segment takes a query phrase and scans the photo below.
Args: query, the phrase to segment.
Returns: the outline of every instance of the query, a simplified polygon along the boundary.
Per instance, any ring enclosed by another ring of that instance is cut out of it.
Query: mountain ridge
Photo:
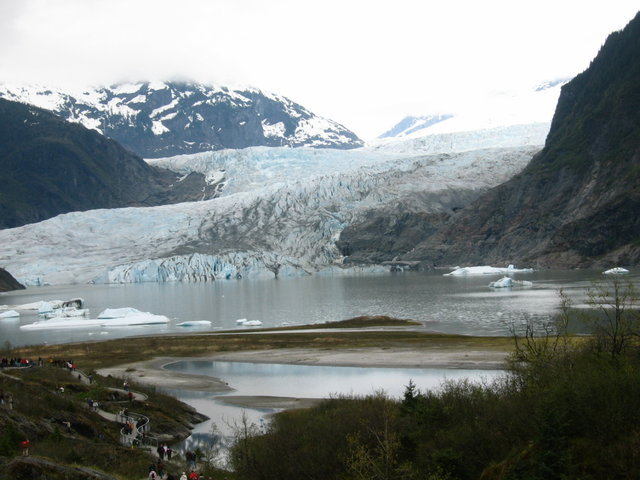
[[[33,105],[50,110],[66,120],[81,124],[116,140],[126,148],[145,158],[154,158],[228,148],[238,149],[253,146],[277,146],[351,149],[362,146],[363,142],[355,134],[336,122],[317,116],[302,106],[282,96],[266,93],[256,89],[233,90],[225,87],[216,87],[190,82],[138,82],[104,87],[80,89],[76,91],[24,85],[0,85],[0,97]]]
[[[0,228],[11,228],[39,221],[72,211],[131,206],[155,205],[208,198],[215,195],[215,187],[207,184],[202,174],[184,176],[148,165],[140,158],[128,152],[116,142],[82,126],[64,121],[49,111],[32,106],[0,98],[0,210]]]
[[[452,223],[419,245],[407,255],[407,259],[421,260],[428,264],[494,262],[518,262],[540,267],[578,267],[640,264],[640,122],[640,12],[624,29],[609,36],[588,69],[563,86],[545,146],[522,172],[504,184],[491,190],[462,211]]]

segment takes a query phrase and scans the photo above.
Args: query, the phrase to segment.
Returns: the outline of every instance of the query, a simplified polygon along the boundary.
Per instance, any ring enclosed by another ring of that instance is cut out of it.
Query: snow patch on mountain
[[[259,145],[300,147],[309,146],[320,148],[358,148],[364,143],[352,132],[335,122],[315,115],[303,107],[284,97],[266,93],[254,88],[237,91],[224,87],[189,83],[141,82],[105,87],[89,88],[72,91],[33,85],[0,84],[0,97],[33,105],[52,111],[68,121],[76,122],[116,140],[131,151],[148,158],[226,148],[242,148]]]
[[[415,139],[427,136],[476,131],[520,125],[539,124],[550,124],[560,93],[561,87],[571,79],[558,79],[516,91],[500,92],[478,99],[474,102],[457,108],[455,112],[440,113],[423,116],[407,116],[396,125],[372,142],[373,145],[384,144],[396,140]]]

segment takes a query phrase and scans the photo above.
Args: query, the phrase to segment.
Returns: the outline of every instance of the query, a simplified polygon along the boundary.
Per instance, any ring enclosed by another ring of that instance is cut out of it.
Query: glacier
[[[508,129],[474,133],[449,134],[446,152],[425,154],[421,149],[365,148],[349,150],[262,147],[201,153],[154,160],[149,163],[184,173],[199,171],[219,185],[220,196],[210,200],[155,207],[95,210],[69,213],[38,223],[0,231],[0,264],[26,286],[50,284],[208,281],[254,277],[293,276],[315,274],[334,275],[389,270],[384,266],[343,267],[343,258],[335,245],[343,229],[376,208],[395,208],[403,211],[437,213],[465,205],[485,190],[505,181],[522,170],[544,142],[523,133],[535,132],[538,127],[532,124],[528,129],[516,126],[508,147],[476,149],[478,138],[494,138],[482,145],[494,145],[510,135]]]

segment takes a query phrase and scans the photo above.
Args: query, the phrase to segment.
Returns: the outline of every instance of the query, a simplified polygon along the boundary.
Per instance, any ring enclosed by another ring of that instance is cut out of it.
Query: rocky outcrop
[[[128,152],[117,143],[79,125],[66,122],[49,112],[32,106],[0,99],[0,182],[2,189],[0,196],[0,228],[10,228],[40,221],[63,213],[101,208],[113,208],[131,206],[150,206],[209,198],[215,195],[215,186],[206,183],[203,175],[194,173],[184,179],[175,173],[150,166],[140,158]]]
[[[425,222],[424,237],[400,259],[422,261],[424,266],[466,264],[516,264],[540,267],[577,267],[640,264],[640,124],[640,13],[625,29],[610,36],[588,69],[563,87],[545,146],[522,172],[503,184],[487,192],[451,218],[447,224],[430,235],[429,222]],[[384,233],[369,243],[381,254],[374,258],[387,258],[393,255],[385,245],[386,239]],[[367,238],[367,233],[361,233],[361,239]],[[406,220],[407,224],[419,222]]]
[[[21,284],[8,272],[0,267],[0,292],[12,291],[13,290],[25,289],[25,287]]]

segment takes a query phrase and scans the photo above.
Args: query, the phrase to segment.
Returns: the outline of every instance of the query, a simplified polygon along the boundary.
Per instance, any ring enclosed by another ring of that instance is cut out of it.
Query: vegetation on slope
[[[120,446],[120,424],[103,418],[88,407],[88,399],[98,401],[101,409],[115,413],[126,407],[151,419],[151,433],[174,442],[187,436],[193,423],[201,421],[205,418],[175,399],[148,389],[142,389],[149,396],[146,402],[128,402],[124,396],[114,400],[112,387],[121,387],[120,381],[112,378],[102,378],[94,374],[95,383],[88,385],[79,381],[75,373],[44,361],[44,366],[25,368],[4,368],[0,373],[0,391],[3,401],[0,405],[0,477],[14,480],[40,478],[55,479],[120,478],[145,478],[149,465],[156,461],[148,450]],[[21,442],[30,440],[29,456],[22,456]],[[174,474],[185,465],[177,464],[172,466]]]
[[[637,341],[640,321],[637,308],[640,298],[633,285],[615,280],[609,285],[596,286],[591,293],[590,302],[593,309],[582,319],[593,324],[595,336],[578,343],[566,335],[570,309],[565,301],[553,331],[546,326],[540,335],[527,334],[519,338],[508,375],[492,383],[448,382],[439,392],[423,391],[411,381],[401,401],[389,399],[382,393],[362,398],[332,398],[315,408],[285,412],[276,416],[265,435],[249,426],[242,431],[233,449],[232,460],[238,479],[265,478],[283,480],[304,478],[353,480],[428,479],[433,480],[478,479],[486,480],[639,478],[640,474],[640,410],[640,345]]]
[[[79,125],[66,122],[49,112],[35,107],[0,99],[0,205],[0,228],[10,228],[47,219],[62,213],[100,208],[113,208],[129,206],[148,206],[202,199],[204,184],[203,176],[194,174],[185,181],[178,182],[177,174],[151,167],[140,158],[127,151],[117,143]]]

